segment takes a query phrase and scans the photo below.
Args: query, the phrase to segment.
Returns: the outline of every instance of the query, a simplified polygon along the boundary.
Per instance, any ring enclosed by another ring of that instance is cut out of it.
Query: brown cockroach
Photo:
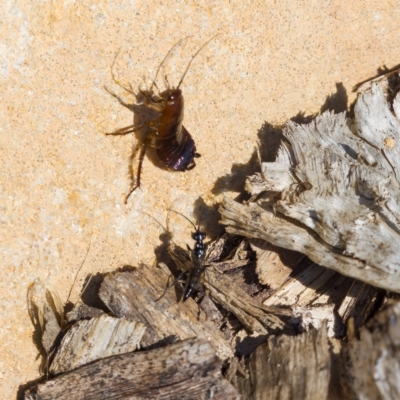
[[[112,133],[107,133],[107,135],[123,135],[135,132],[146,126],[151,129],[150,133],[146,135],[141,145],[141,149],[139,157],[139,163],[136,181],[129,192],[125,199],[125,205],[130,196],[140,185],[140,181],[143,162],[147,146],[151,146],[155,147],[157,156],[165,166],[176,171],[185,171],[193,169],[196,165],[194,159],[201,156],[196,151],[196,147],[193,138],[183,125],[184,109],[184,99],[180,87],[187,73],[192,62],[202,49],[212,41],[219,33],[205,42],[192,57],[176,88],[170,86],[166,77],[167,90],[160,92],[155,82],[161,67],[176,46],[178,46],[185,38],[176,43],[169,51],[158,67],[150,89],[146,90],[138,89],[144,99],[143,105],[161,114],[157,119],[138,126],[129,126],[118,130]],[[159,92],[157,96],[154,96],[153,89],[154,85]]]

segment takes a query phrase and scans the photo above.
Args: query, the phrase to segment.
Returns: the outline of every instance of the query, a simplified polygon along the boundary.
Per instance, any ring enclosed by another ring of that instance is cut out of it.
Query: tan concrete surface
[[[0,236],[2,276],[0,290],[0,399],[14,399],[20,385],[38,377],[37,350],[32,340],[33,328],[27,312],[26,295],[28,285],[38,277],[58,291],[64,301],[91,242],[90,250],[71,296],[75,300],[83,280],[89,272],[109,271],[126,264],[153,263],[163,230],[146,212],[165,226],[168,208],[178,210],[194,220],[200,216],[212,237],[219,232],[213,207],[221,198],[221,177],[229,175],[234,164],[235,175],[224,191],[233,197],[246,169],[239,166],[249,161],[256,145],[257,133],[265,123],[280,124],[300,113],[311,114],[319,111],[327,96],[336,92],[336,83],[343,83],[339,98],[353,100],[352,86],[375,75],[378,67],[392,67],[400,62],[400,7],[398,2],[386,0],[344,1],[201,1],[78,1],[31,2],[6,0],[0,3],[0,74],[1,96],[0,112],[1,186],[0,195],[1,215]],[[152,77],[159,63],[173,44],[188,35],[192,35],[168,60],[165,69],[171,84],[177,84],[185,66],[196,49],[216,32],[222,32],[194,61],[182,87],[186,102],[185,125],[195,139],[201,157],[193,171],[176,173],[159,169],[152,150],[144,161],[143,185],[124,206],[123,199],[130,187],[129,158],[137,136],[107,137],[103,133],[132,124],[133,114],[106,91],[104,86],[132,104],[135,99],[111,80],[110,67],[120,49],[114,70],[120,82],[137,88],[143,76]],[[192,243],[189,222],[173,214],[169,224],[178,244]],[[195,204],[198,215],[192,215]]]

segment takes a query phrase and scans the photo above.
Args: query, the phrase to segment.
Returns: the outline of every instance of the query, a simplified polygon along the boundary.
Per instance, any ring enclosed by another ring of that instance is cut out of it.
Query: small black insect
[[[193,250],[187,245],[188,249],[191,253],[191,257],[192,265],[189,271],[184,290],[183,301],[187,300],[195,291],[203,291],[203,286],[201,282],[201,277],[206,267],[204,264],[206,249],[205,245],[203,241],[206,237],[206,233],[200,231],[199,225],[193,235],[193,239],[196,241],[195,246]]]
[[[182,301],[185,301],[195,292],[204,290],[201,280],[202,275],[207,267],[204,263],[206,252],[206,246],[203,242],[206,237],[206,233],[200,230],[200,226],[196,227],[185,215],[173,210],[169,210],[180,215],[186,219],[191,223],[195,230],[191,237],[196,241],[193,250],[187,244],[188,251],[189,249],[192,264],[188,272],[182,272],[170,287],[168,287],[162,296],[156,300],[160,300],[166,293],[168,289],[172,287],[187,273],[187,277],[182,298]]]

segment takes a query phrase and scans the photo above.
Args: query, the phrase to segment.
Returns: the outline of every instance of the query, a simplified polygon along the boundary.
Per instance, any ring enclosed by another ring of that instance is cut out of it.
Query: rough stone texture
[[[378,67],[392,67],[399,62],[400,8],[392,1],[377,1],[292,3],[288,1],[245,4],[227,1],[189,2],[137,2],[43,2],[5,1],[0,4],[2,19],[0,27],[0,119],[0,144],[2,165],[0,179],[2,281],[0,287],[1,320],[0,327],[0,398],[14,399],[19,385],[38,377],[37,351],[32,339],[33,332],[26,305],[27,287],[38,277],[60,292],[61,299],[66,300],[76,274],[90,246],[90,250],[70,297],[75,302],[84,278],[90,272],[113,270],[125,264],[153,263],[163,229],[147,213],[166,226],[167,209],[172,208],[194,219],[199,215],[211,236],[220,232],[213,207],[222,197],[221,190],[236,196],[250,170],[245,165],[253,154],[259,130],[267,123],[280,124],[300,113],[311,114],[319,111],[329,94],[337,94],[328,104],[337,111],[343,110],[344,102],[354,100],[352,86],[375,75]],[[186,102],[185,125],[195,139],[198,150],[202,155],[193,171],[176,174],[159,168],[152,152],[145,158],[142,191],[137,190],[125,206],[122,201],[130,186],[129,159],[136,136],[105,137],[103,133],[132,124],[133,114],[103,89],[105,85],[131,103],[135,100],[111,81],[110,68],[117,53],[121,49],[115,68],[119,81],[138,87],[144,74],[150,78],[164,55],[175,42],[188,35],[193,35],[169,60],[166,69],[170,82],[176,84],[192,53],[217,31],[223,33],[195,59],[182,87]],[[170,227],[178,244],[190,242],[190,225],[179,216],[170,215]],[[218,179],[230,174],[233,166],[233,179]],[[192,217],[195,200],[198,214]]]

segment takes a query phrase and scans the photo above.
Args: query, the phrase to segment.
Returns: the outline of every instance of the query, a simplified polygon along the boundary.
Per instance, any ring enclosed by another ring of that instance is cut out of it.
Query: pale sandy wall
[[[59,290],[61,297],[66,299],[76,273],[92,240],[91,248],[78,280],[79,285],[88,272],[112,270],[126,264],[153,263],[162,230],[144,211],[165,225],[167,208],[175,208],[192,218],[193,203],[201,196],[208,207],[221,200],[222,195],[212,190],[219,177],[230,174],[233,163],[246,163],[253,153],[258,131],[264,123],[279,124],[301,112],[308,114],[318,112],[328,95],[336,92],[336,83],[342,83],[352,102],[355,96],[351,91],[354,84],[374,76],[378,67],[399,64],[400,8],[394,1],[276,1],[254,2],[229,1],[179,2],[166,1],[96,2],[82,1],[26,2],[1,1],[0,46],[1,123],[0,128],[1,167],[0,171],[1,249],[0,398],[14,398],[19,385],[38,377],[37,352],[32,340],[32,326],[26,310],[27,286],[38,277]],[[134,116],[103,89],[105,85],[133,102],[127,93],[122,93],[111,80],[110,67],[117,52],[121,48],[116,70],[121,81],[138,85],[144,73],[150,77],[168,49],[182,37],[193,35],[169,60],[170,82],[176,84],[185,64],[196,49],[217,31],[223,33],[196,58],[182,86],[186,102],[185,125],[195,138],[198,150],[202,155],[193,171],[179,174],[161,170],[147,158],[144,165],[143,190],[136,192],[125,207],[123,197],[130,187],[128,168],[131,149],[136,140],[134,136],[118,138],[105,137],[103,133],[132,123]],[[170,226],[178,243],[191,243],[188,222],[173,215]],[[216,220],[206,223],[211,234],[217,233]],[[204,220],[213,215],[203,207],[199,212]]]

